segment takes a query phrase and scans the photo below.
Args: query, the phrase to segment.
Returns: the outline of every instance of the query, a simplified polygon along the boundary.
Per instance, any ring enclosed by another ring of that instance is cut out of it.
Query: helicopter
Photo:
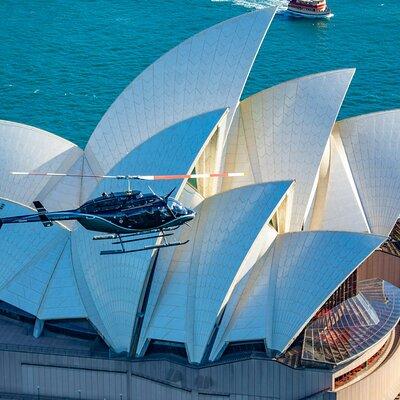
[[[130,183],[134,180],[143,180],[148,181],[199,178],[232,177],[244,176],[243,173],[224,173],[168,175],[90,175],[59,173],[18,172],[11,172],[12,175],[93,178],[127,180],[128,188],[125,192],[104,193],[100,196],[89,200],[76,209],[50,212],[46,210],[42,203],[37,200],[32,203],[37,211],[36,214],[23,215],[0,218],[0,228],[5,224],[40,222],[46,227],[51,227],[54,221],[60,221],[75,220],[87,230],[102,233],[104,235],[93,236],[93,240],[111,240],[113,245],[121,245],[120,249],[102,250],[99,255],[111,255],[129,253],[162,248],[185,245],[190,240],[170,242],[167,238],[174,235],[174,231],[195,218],[196,212],[186,207],[180,202],[171,196],[175,188],[163,196],[158,195],[150,187],[151,193],[143,193],[138,190],[133,190]],[[157,244],[128,249],[126,244],[139,242],[148,239],[161,239]]]

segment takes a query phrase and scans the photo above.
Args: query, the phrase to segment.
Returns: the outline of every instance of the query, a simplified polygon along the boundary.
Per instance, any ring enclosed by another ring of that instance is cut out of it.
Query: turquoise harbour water
[[[277,0],[244,1],[179,0],[121,1],[100,0],[96,1],[48,0],[1,0],[0,5],[0,118],[25,123],[48,130],[84,146],[102,115],[117,96],[143,69],[168,50],[193,34],[218,22],[254,9],[274,4],[283,5]],[[329,4],[335,15],[330,21],[289,18],[280,11],[271,26],[246,86],[243,97],[286,80],[321,71],[347,67],[357,67],[357,72],[340,114],[340,118],[379,110],[400,108],[400,2],[383,0],[329,0]]]

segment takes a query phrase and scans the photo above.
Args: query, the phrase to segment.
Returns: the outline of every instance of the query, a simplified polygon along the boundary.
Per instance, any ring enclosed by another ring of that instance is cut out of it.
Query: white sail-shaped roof
[[[51,211],[60,206],[71,207],[75,206],[79,198],[80,181],[73,178],[68,178],[37,176],[26,177],[12,175],[11,171],[50,172],[66,173],[82,157],[83,151],[71,142],[43,130],[26,125],[7,121],[0,121],[0,158],[1,162],[0,177],[0,197],[29,206],[31,206],[33,200],[39,200],[45,202]],[[47,201],[48,195],[57,184],[57,197]]]
[[[229,342],[251,340],[264,340],[269,349],[281,352],[287,349],[308,322],[334,291],[357,267],[365,259],[384,241],[385,237],[367,234],[344,232],[309,231],[283,234],[278,236],[273,245],[236,288],[226,308],[211,354],[211,359],[217,358]]]
[[[150,265],[152,251],[146,251],[134,254],[107,256],[101,256],[99,251],[111,248],[108,241],[92,241],[93,232],[86,231],[83,227],[79,227],[72,234],[73,258],[76,270],[80,270],[78,283],[86,301],[92,301],[96,306],[88,309],[88,316],[103,334],[107,342],[117,351],[129,351],[138,307]],[[135,149],[111,170],[111,174],[125,174],[133,171],[137,174],[146,174],[150,171],[155,174],[190,173],[201,151],[225,114],[225,109],[208,112],[178,123],[150,138]],[[175,185],[178,195],[184,185],[183,181],[156,181],[151,183],[152,189],[161,194],[167,194]],[[125,182],[110,180],[103,180],[92,195],[99,195],[103,192],[121,191]],[[136,182],[134,188],[148,192],[148,182]],[[155,244],[154,239],[141,242],[140,246]]]
[[[330,134],[345,95],[354,73],[354,69],[347,69],[318,74],[296,79],[276,86],[258,93],[242,101],[240,105],[240,116],[232,126],[227,149],[226,168],[240,168],[247,172],[245,179],[228,182],[223,186],[224,190],[246,183],[261,182],[286,179],[296,179],[296,187],[293,203],[291,230],[300,230],[307,214],[307,208],[312,199],[314,186],[322,156]]]
[[[283,199],[293,182],[286,181],[247,186],[207,198],[196,210],[198,214],[193,227],[183,229],[181,240],[191,239],[189,244],[168,253],[160,253],[157,263],[145,319],[139,344],[139,351],[143,350],[146,339],[161,339],[185,343],[189,358],[193,362],[201,362],[214,325],[222,308],[236,284],[265,250],[265,243],[276,237],[276,231],[267,224]]]
[[[225,21],[191,37],[167,53],[150,66],[131,83],[115,101],[103,117],[93,133],[86,147],[86,155],[95,172],[107,172],[133,149],[157,133],[182,120],[220,108],[230,108],[228,119],[228,126],[235,111],[248,75],[256,55],[275,12],[273,7],[261,11],[244,14],[238,17]]]
[[[358,194],[371,232],[388,236],[400,214],[400,110],[393,110],[384,112],[369,114],[340,121],[337,125],[338,131],[341,138]]]

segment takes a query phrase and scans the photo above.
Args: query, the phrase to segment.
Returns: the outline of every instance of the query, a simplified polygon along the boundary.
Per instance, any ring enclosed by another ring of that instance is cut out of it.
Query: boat
[[[317,18],[329,18],[333,16],[333,14],[326,4],[326,0],[290,0],[288,4],[287,13],[290,15],[298,17]]]

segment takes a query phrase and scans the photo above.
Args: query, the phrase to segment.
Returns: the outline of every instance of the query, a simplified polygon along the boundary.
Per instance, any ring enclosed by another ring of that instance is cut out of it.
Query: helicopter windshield
[[[173,198],[169,198],[167,202],[168,206],[172,211],[175,215],[186,215],[188,212],[184,206],[177,200]]]

